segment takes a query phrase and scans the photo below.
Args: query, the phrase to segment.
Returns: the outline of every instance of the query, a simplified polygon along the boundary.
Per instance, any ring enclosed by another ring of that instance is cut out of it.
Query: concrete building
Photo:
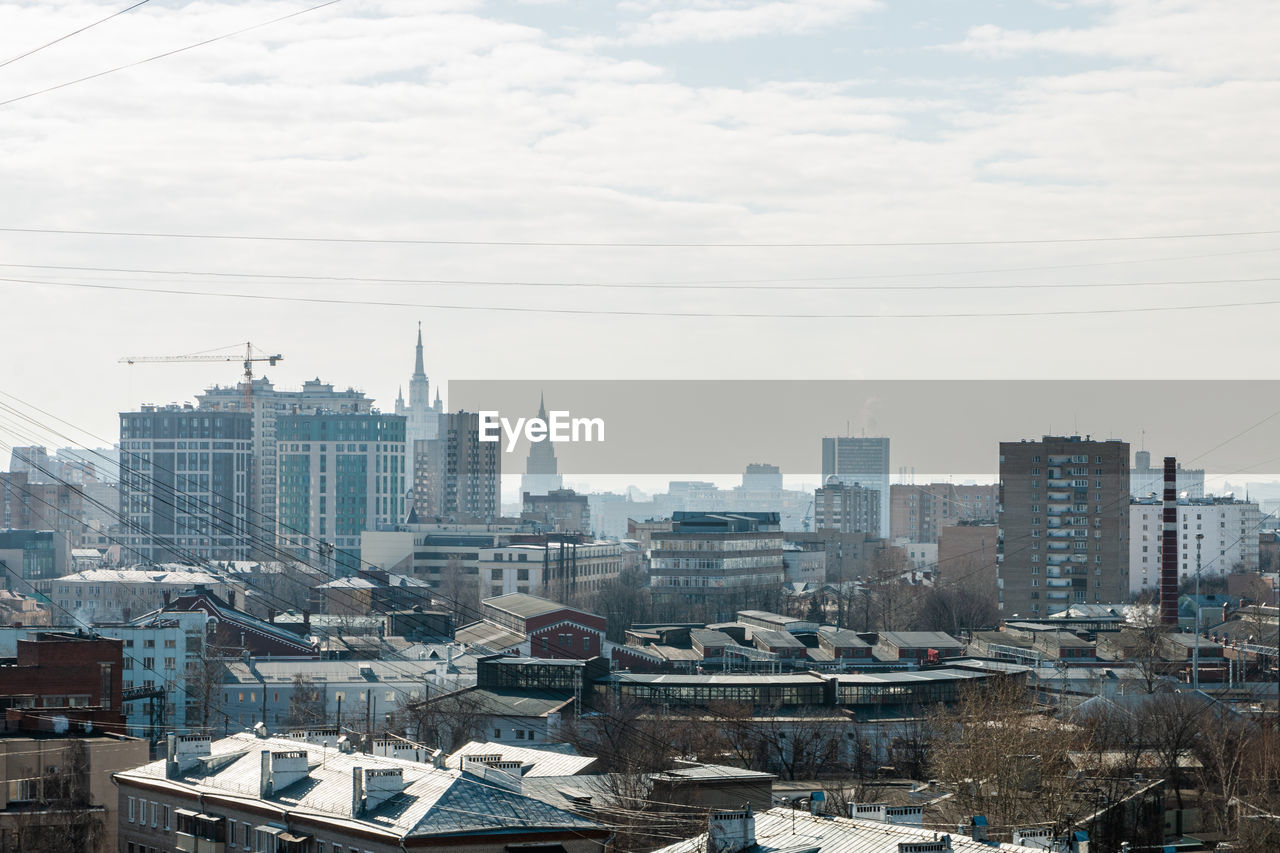
[[[493,598],[514,593],[522,593],[545,597],[557,601],[570,601],[599,590],[606,584],[617,579],[622,570],[624,558],[624,546],[617,542],[574,541],[577,537],[547,537],[545,542],[515,542],[501,547],[485,548],[479,551],[477,564],[482,595]]]
[[[479,553],[482,549],[497,547],[509,543],[513,535],[530,535],[537,532],[534,523],[511,519],[500,519],[490,523],[465,524],[430,522],[401,524],[392,530],[362,531],[361,557],[366,564],[394,573],[408,575],[425,581],[433,588],[437,588],[452,564],[465,574],[478,578]]]
[[[440,435],[440,418],[443,413],[443,404],[437,388],[435,401],[431,400],[429,380],[425,372],[424,353],[421,324],[419,324],[415,356],[415,368],[410,381],[410,395],[407,405],[402,393],[398,394],[393,413],[406,419],[406,457],[404,469],[409,472],[416,470],[416,442],[436,440]],[[407,486],[412,489],[412,482]]]
[[[1158,466],[1153,468],[1151,464],[1151,452],[1143,450],[1134,453],[1135,461],[1130,473],[1130,492],[1132,497],[1140,501],[1153,496],[1158,499],[1163,496],[1163,466]],[[1184,492],[1188,498],[1204,498],[1204,489],[1205,473],[1204,469],[1185,469],[1179,462],[1176,472],[1176,487],[1180,497]]]
[[[51,583],[50,597],[61,612],[87,624],[124,622],[163,607],[174,597],[197,586],[203,586],[225,600],[243,600],[244,586],[241,582],[186,566],[169,564],[147,568],[93,569],[61,577]]]
[[[76,733],[28,732],[17,729],[0,733],[0,778],[7,782],[0,786],[0,851],[82,851],[86,853],[114,853],[125,848],[117,846],[118,802],[111,774],[145,763],[150,758],[147,741],[110,733]]]
[[[144,407],[138,412],[120,413],[121,476],[120,507],[124,543],[131,558],[155,562],[171,560],[249,560],[257,530],[249,516],[253,447],[252,418],[245,412],[197,410],[189,406]]]
[[[880,494],[880,523],[879,534],[881,538],[889,538],[891,506],[890,485],[890,439],[886,437],[829,437],[822,439],[822,474],[824,484],[834,475],[842,483],[857,483],[866,488],[878,490]]]
[[[365,851],[379,853],[450,849],[479,853],[503,853],[512,849],[563,850],[567,853],[602,853],[613,830],[520,794],[520,779],[470,759],[457,772],[418,762],[361,753],[301,738],[256,736],[247,732],[212,742],[207,735],[174,739],[169,758],[115,774],[120,806],[119,849],[221,850],[235,844],[243,851]]]
[[[592,531],[591,513],[588,496],[578,494],[570,489],[554,489],[547,493],[540,494],[524,492],[522,518],[533,522],[552,532],[573,534],[590,535]],[[538,446],[549,442],[540,442],[533,445]]]
[[[834,475],[827,478],[827,484],[815,490],[814,501],[814,529],[820,531],[834,531],[846,533],[861,532],[879,535],[881,528],[881,492],[876,488],[864,487],[858,483],[843,482]]]
[[[994,522],[952,525],[942,529],[937,548],[936,568],[939,581],[945,583],[954,579],[975,583],[979,575],[994,581],[999,541],[999,529]]]
[[[83,487],[65,482],[40,483],[32,481],[28,472],[0,472],[0,529],[53,530],[76,537],[83,532],[85,525],[85,498]]]
[[[459,411],[442,415],[440,422],[440,434],[437,439],[420,443],[415,449],[414,487],[414,520],[423,521],[441,519],[456,522],[488,522],[500,517],[501,442],[480,442],[480,416],[474,412]]]
[[[1257,503],[1210,496],[1197,498],[1179,498],[1177,508],[1179,581],[1193,580],[1197,565],[1197,536],[1202,536],[1200,543],[1201,578],[1220,577],[1233,572],[1258,572],[1260,512]],[[1161,563],[1162,500],[1146,498],[1130,504],[1129,593],[1134,596],[1146,592],[1158,595]]]
[[[942,528],[962,522],[987,521],[995,522],[998,504],[998,485],[953,484],[937,482],[926,484],[896,484],[891,486],[891,514],[890,525],[892,537],[914,543],[936,543],[939,539]]]
[[[1000,494],[998,570],[999,605],[1005,617],[1046,615],[1077,603],[1117,602],[1127,598],[1129,581],[1129,443],[1119,440],[1092,441],[1088,436],[1045,436],[1041,441],[1000,442]]]
[[[47,593],[52,580],[68,573],[71,567],[70,557],[71,549],[67,534],[48,530],[24,530],[0,529],[0,588],[25,594],[34,592]]]
[[[118,640],[123,644],[122,670],[123,712],[128,735],[145,739],[153,739],[166,727],[186,731],[190,707],[197,699],[188,690],[188,676],[201,662],[205,653],[206,614],[196,612],[172,613],[154,612],[130,623],[97,626],[94,630],[97,635]],[[153,695],[150,689],[159,687],[163,692],[158,696]]]
[[[365,414],[294,414],[277,417],[278,511],[278,537],[282,547],[300,561],[318,563],[332,554],[333,568],[340,572],[352,572],[361,566],[361,535],[364,530],[392,526],[405,516],[406,475],[404,470],[406,418],[373,412]]]
[[[782,558],[784,536],[779,526],[777,513],[751,513],[721,514],[676,512],[672,518],[672,531],[651,533],[650,590],[656,608],[676,606],[701,613],[707,621],[723,621],[743,606],[752,606],[761,595],[778,590],[786,573]]]

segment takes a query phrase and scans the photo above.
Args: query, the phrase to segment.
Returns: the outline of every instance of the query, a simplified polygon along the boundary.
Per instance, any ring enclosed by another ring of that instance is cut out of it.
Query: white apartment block
[[[1221,576],[1236,571],[1257,571],[1261,514],[1257,503],[1210,496],[1198,499],[1183,499],[1178,502],[1178,564],[1180,581],[1192,580],[1197,566],[1197,535],[1203,536],[1200,542],[1201,578]],[[1158,500],[1132,502],[1130,506],[1130,593],[1136,595],[1145,591],[1158,592],[1160,582],[1162,505]]]

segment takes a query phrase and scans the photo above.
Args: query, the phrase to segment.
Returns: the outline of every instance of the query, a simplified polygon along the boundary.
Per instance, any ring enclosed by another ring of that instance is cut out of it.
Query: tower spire
[[[416,350],[415,370],[414,377],[425,377],[421,323],[419,320]]]
[[[540,401],[538,414],[538,418],[545,422],[547,416],[545,406],[545,396],[544,392],[540,391]]]

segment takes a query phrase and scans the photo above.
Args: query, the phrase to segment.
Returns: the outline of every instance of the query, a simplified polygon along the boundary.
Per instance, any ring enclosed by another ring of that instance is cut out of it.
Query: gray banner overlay
[[[1165,455],[1176,455],[1185,467],[1205,468],[1211,474],[1261,474],[1280,470],[1280,382],[1260,380],[1123,380],[1101,381],[1044,379],[999,381],[879,380],[726,381],[714,380],[542,381],[456,380],[449,383],[450,410],[495,411],[514,429],[519,418],[536,418],[541,395],[548,410],[573,418],[604,419],[604,441],[555,442],[560,472],[572,475],[639,474],[661,471],[736,474],[751,462],[770,463],[795,474],[821,471],[821,438],[846,435],[891,437],[891,469],[908,468],[932,474],[998,472],[998,443],[1054,435],[1089,435],[1095,440],[1114,438],[1151,451],[1153,466]],[[522,472],[530,444],[522,435],[510,452],[506,434],[501,437],[504,475]]]

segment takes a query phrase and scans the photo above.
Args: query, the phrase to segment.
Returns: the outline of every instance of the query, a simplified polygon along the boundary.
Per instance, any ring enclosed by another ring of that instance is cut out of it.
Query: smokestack
[[[1176,484],[1177,468],[1175,457],[1164,457],[1163,517],[1161,547],[1161,573],[1159,607],[1161,624],[1176,625],[1178,621],[1178,576],[1177,519],[1177,488]]]

